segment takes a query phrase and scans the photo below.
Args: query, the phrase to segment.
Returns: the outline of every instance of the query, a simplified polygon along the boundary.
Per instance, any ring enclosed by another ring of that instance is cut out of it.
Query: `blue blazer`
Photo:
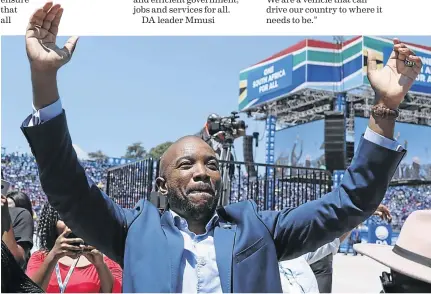
[[[278,261],[295,258],[305,253],[313,251],[353,228],[371,215],[382,201],[390,179],[405,153],[387,149],[363,139],[360,143],[352,164],[346,171],[340,188],[335,190],[318,200],[309,202],[296,208],[279,211],[258,211],[254,201],[245,201],[227,206],[218,210],[220,220],[215,228],[214,237],[217,264],[223,292],[282,292],[278,266]],[[61,215],[67,224],[75,233],[123,266],[123,292],[176,292],[177,284],[180,279],[179,270],[183,249],[183,237],[168,213],[161,215],[156,207],[146,200],[141,200],[134,209],[124,209],[116,204],[87,177],[76,156],[68,129],[64,113],[38,126],[28,127],[29,117],[24,121],[22,128],[38,164],[41,183],[49,201]]]

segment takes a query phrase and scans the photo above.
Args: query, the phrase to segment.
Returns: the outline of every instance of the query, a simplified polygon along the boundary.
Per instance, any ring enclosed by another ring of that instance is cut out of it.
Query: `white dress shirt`
[[[183,278],[179,283],[177,292],[200,293],[220,293],[222,292],[220,279],[216,261],[213,233],[214,231],[214,225],[219,217],[215,215],[207,225],[205,234],[197,235],[193,233],[188,229],[187,222],[179,216],[170,211],[176,225],[183,235],[184,241],[184,249],[180,271]],[[56,102],[39,110],[34,109],[34,113],[28,125],[29,127],[41,124],[54,118],[63,112],[61,101],[59,98]],[[401,146],[398,142],[391,140],[380,135],[367,128],[363,138],[388,149],[396,150],[400,150]],[[302,257],[304,261],[312,257]]]
[[[180,231],[183,237],[184,243],[184,249],[182,257],[179,276],[183,278],[179,282],[177,290],[178,293],[222,293],[221,283],[216,260],[216,255],[214,243],[214,226],[218,220],[218,216],[216,213],[206,225],[206,233],[198,235],[190,231],[186,220],[171,210],[166,211],[171,214],[174,220],[174,224]]]
[[[316,252],[307,253],[295,259],[283,261],[279,263],[280,276],[282,285],[283,293],[319,293],[319,290],[317,280],[310,266],[312,264],[325,257],[330,254],[336,254],[340,245],[340,241],[337,237],[334,241],[324,245],[315,251]]]

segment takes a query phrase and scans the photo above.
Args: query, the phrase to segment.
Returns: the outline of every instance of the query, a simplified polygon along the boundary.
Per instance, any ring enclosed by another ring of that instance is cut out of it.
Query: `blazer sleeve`
[[[345,172],[340,186],[318,200],[308,202],[293,209],[289,208],[279,211],[261,211],[259,215],[273,237],[279,260],[283,260],[295,258],[305,253],[314,251],[323,245],[332,241],[353,228],[371,216],[383,199],[391,178],[406,152],[405,150],[399,151],[390,150],[362,138],[351,165]]]
[[[42,187],[50,203],[59,213],[67,225],[79,236],[118,263],[122,265],[127,229],[127,220],[132,218],[133,211],[124,209],[119,206],[100,190],[86,174],[78,159],[72,144],[64,110],[60,115],[42,124],[27,128],[31,115],[26,119],[21,128],[30,145],[31,150],[36,159],[39,171],[39,175]]]

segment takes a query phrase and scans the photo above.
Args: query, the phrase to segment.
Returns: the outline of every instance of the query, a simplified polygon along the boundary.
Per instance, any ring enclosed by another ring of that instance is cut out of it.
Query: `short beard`
[[[168,197],[169,208],[183,217],[188,220],[199,221],[210,219],[214,213],[218,204],[219,196],[217,195],[211,200],[206,202],[204,206],[195,206],[186,198],[170,195],[166,196]]]

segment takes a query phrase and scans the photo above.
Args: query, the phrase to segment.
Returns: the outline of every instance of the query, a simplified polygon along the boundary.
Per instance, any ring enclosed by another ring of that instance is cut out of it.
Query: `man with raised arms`
[[[353,228],[373,214],[381,201],[396,168],[406,152],[392,137],[399,105],[421,70],[421,60],[404,44],[395,39],[392,54],[384,69],[377,70],[376,60],[371,53],[368,57],[368,78],[376,94],[375,107],[352,164],[345,173],[340,187],[318,200],[307,203],[296,208],[277,211],[257,211],[256,204],[251,200],[217,208],[218,192],[221,186],[219,163],[215,153],[201,138],[190,136],[179,139],[163,155],[157,184],[160,192],[168,197],[169,208],[162,215],[149,201],[141,200],[134,209],[124,209],[116,204],[87,177],[74,151],[57,85],[57,71],[70,60],[77,43],[77,37],[70,38],[62,49],[55,44],[63,9],[49,1],[31,16],[26,35],[26,48],[30,64],[34,111],[23,123],[22,128],[38,164],[42,186],[50,202],[76,234],[124,267],[123,292],[282,292],[278,263],[313,251]],[[393,19],[393,27],[401,24],[403,20]],[[126,126],[133,132],[136,126]],[[75,95],[81,92],[78,85]],[[107,116],[106,120],[115,119]]]

